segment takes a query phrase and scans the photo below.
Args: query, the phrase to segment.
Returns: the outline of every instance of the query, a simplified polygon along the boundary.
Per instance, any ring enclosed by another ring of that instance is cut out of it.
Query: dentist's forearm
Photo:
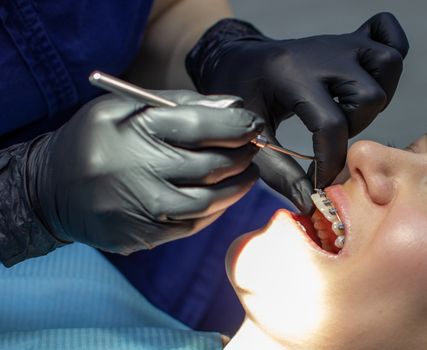
[[[232,13],[228,0],[155,0],[140,51],[137,58],[127,74],[128,79],[145,87],[157,89],[180,89],[184,88],[191,89],[193,85],[185,69],[185,57],[205,31],[222,18],[231,17]]]

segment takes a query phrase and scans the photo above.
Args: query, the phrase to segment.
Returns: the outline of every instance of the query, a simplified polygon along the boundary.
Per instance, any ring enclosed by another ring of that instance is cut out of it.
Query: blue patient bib
[[[58,349],[64,350],[79,349],[91,350],[106,349],[183,350],[216,350],[222,348],[220,335],[216,333],[196,332],[154,307],[96,250],[80,244],[73,244],[57,250],[43,257],[28,260],[9,269],[0,266],[0,349],[14,350],[31,349],[43,350]]]

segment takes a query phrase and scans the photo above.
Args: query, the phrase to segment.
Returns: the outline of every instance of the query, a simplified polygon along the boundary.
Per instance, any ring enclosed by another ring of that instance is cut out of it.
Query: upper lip
[[[345,242],[344,246],[341,251],[340,254],[348,250],[348,247],[351,242],[352,236],[351,228],[350,209],[350,205],[347,194],[346,194],[341,185],[334,185],[324,189],[328,197],[332,202],[337,211],[339,216],[345,227]]]

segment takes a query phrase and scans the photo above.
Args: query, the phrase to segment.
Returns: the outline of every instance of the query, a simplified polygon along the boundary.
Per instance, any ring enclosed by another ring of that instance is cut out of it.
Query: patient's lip
[[[350,212],[350,203],[347,195],[344,190],[342,185],[334,185],[324,189],[329,199],[333,202],[334,206],[337,210],[339,216],[345,226],[345,232],[346,240],[343,248],[340,253],[342,253],[347,250],[349,245],[351,244],[352,236]]]

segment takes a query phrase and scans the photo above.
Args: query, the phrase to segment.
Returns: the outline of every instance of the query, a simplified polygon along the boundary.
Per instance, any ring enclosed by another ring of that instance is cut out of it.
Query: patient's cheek
[[[399,210],[399,215],[394,212],[393,220],[389,220],[380,227],[381,233],[375,243],[375,248],[376,264],[382,264],[383,271],[402,281],[413,281],[418,288],[427,288],[427,217],[423,211],[412,210],[408,208]]]

